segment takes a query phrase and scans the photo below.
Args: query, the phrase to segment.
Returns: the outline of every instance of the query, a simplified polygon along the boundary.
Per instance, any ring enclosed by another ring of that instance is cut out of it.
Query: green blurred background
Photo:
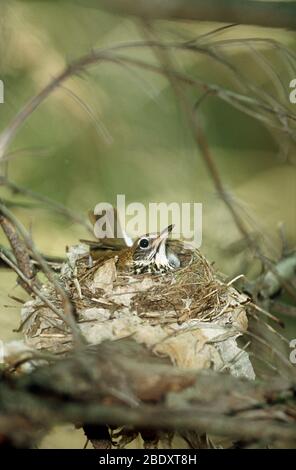
[[[125,194],[127,202],[203,202],[203,236],[202,251],[223,272],[231,276],[242,273],[254,276],[259,272],[260,263],[248,256],[246,245],[226,208],[217,196],[202,159],[166,79],[145,70],[102,63],[88,69],[86,73],[71,78],[52,94],[28,119],[9,149],[12,153],[8,167],[8,177],[17,183],[58,201],[79,214],[84,214],[99,201],[115,203],[117,194]],[[257,120],[212,96],[203,100],[199,108],[199,115],[222,179],[241,206],[251,232],[258,235],[264,253],[274,260],[280,255],[279,223],[284,223],[289,244],[295,246],[296,225],[295,144],[286,134],[269,129]],[[5,103],[0,106],[0,130],[4,129],[16,113],[28,99],[39,91],[71,61],[95,48],[143,38],[137,23],[130,19],[111,15],[99,10],[63,2],[2,1],[0,24],[0,76],[5,86]],[[251,47],[242,42],[231,46],[215,45],[213,49],[236,66],[247,82],[281,100],[295,112],[295,106],[289,104],[289,84],[293,77],[293,68],[287,65],[278,49],[263,42]],[[89,236],[84,228],[45,208],[33,206],[26,208],[13,208],[15,213],[31,231],[38,248],[43,252],[56,255],[64,254],[66,246]],[[209,83],[237,91],[236,80],[231,71],[207,55],[174,52],[175,61],[182,70]],[[2,307],[0,319],[1,339],[10,340],[19,336],[11,330],[19,323],[19,307],[8,295],[26,296],[15,284],[15,275],[3,270],[1,276],[0,302]],[[202,44],[230,39],[259,38],[276,39],[296,52],[295,33],[279,30],[237,26],[203,39]],[[156,22],[157,35],[165,40],[191,39],[214,29],[219,25],[193,22]],[[80,446],[83,442],[82,434],[61,430],[47,439],[43,446],[63,447]],[[150,49],[131,51],[131,56],[150,61],[154,60]],[[1,188],[1,195],[11,201],[32,201]],[[296,337],[296,325],[288,319],[288,336]],[[200,90],[189,91],[191,102],[197,102],[201,95]],[[91,117],[73,94],[90,108],[95,118]],[[283,88],[279,91],[274,74],[279,75]]]

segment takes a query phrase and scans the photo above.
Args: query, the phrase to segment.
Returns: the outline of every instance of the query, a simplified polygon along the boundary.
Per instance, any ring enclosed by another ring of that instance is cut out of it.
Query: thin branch
[[[13,422],[21,415],[31,429],[49,429],[52,425],[63,422],[103,425],[107,423],[114,426],[126,425],[135,430],[142,429],[192,430],[249,441],[262,442],[272,444],[295,444],[296,432],[295,416],[293,414],[295,382],[279,378],[266,382],[250,381],[211,371],[205,374],[178,368],[168,364],[166,360],[152,355],[142,346],[130,339],[115,341],[105,341],[100,345],[75,352],[71,356],[52,363],[51,367],[40,367],[31,373],[15,379],[1,380],[0,389],[2,399],[0,405],[0,417],[8,413]],[[0,418],[0,432],[14,441],[18,436],[19,427],[9,426]],[[136,407],[128,403],[137,402]]]
[[[65,316],[63,312],[56,307],[36,286],[34,282],[30,279],[26,277],[20,269],[2,252],[0,250],[0,257],[9,267],[15,271],[25,284],[26,283],[31,293],[32,292],[59,317],[62,321],[72,329],[72,325],[69,321],[68,317]]]
[[[214,183],[217,192],[228,208],[239,230],[247,240],[250,247],[254,248],[254,241],[250,236],[246,227],[240,216],[236,211],[230,197],[225,188],[213,158],[210,151],[208,143],[197,117],[197,114],[189,103],[176,77],[171,59],[168,50],[161,47],[158,47],[159,41],[155,41],[152,49],[158,59],[164,73],[171,84],[177,99],[191,128],[193,136],[197,145],[201,152],[201,155],[205,163],[209,173]],[[149,39],[153,30],[151,24],[147,25],[144,25]]]
[[[271,299],[270,304],[270,309],[277,314],[280,314],[291,317],[291,318],[296,319],[296,307],[292,305],[286,304],[282,302],[276,301],[272,301]]]
[[[66,258],[64,257],[59,256],[49,255],[42,253],[40,254],[51,267],[51,268],[55,270],[60,270],[62,265],[66,260]],[[16,259],[13,253],[13,251],[4,246],[5,245],[0,244],[0,250],[10,259],[15,263],[16,263]],[[34,267],[35,267],[40,270],[40,267],[36,260],[32,259],[30,255],[30,259]]]
[[[157,45],[153,39],[150,41],[134,41],[116,45],[94,51],[72,62],[45,87],[36,95],[31,98],[14,118],[0,136],[0,162],[6,159],[6,153],[9,146],[13,140],[16,134],[35,109],[41,105],[51,93],[64,83],[70,76],[77,75],[84,71],[89,67],[100,62],[127,63],[159,73],[163,74],[163,70],[156,65],[147,63],[140,60],[116,55],[115,52],[125,49],[144,47],[175,48],[189,50],[190,48],[207,55],[217,60],[222,60],[209,48],[203,47],[196,45],[192,45],[187,42],[179,44],[174,43],[163,44],[159,41]],[[259,102],[249,97],[225,90],[215,85],[210,85],[200,80],[191,78],[185,74],[171,70],[170,73],[175,75],[175,78],[187,84],[200,87],[204,91],[210,90],[213,94],[237,107],[241,106],[246,113],[252,113],[247,107],[248,105],[257,106],[267,112],[276,115],[280,112],[281,115],[290,119],[296,120],[296,116],[287,109],[280,109],[278,110],[264,102]],[[271,122],[268,122],[269,126],[278,127]],[[263,116],[254,116],[258,118],[263,119]],[[239,104],[237,101],[243,101]]]
[[[28,250],[25,244],[16,231],[15,227],[7,217],[0,213],[0,224],[9,242],[16,260],[18,266],[22,273],[29,279],[36,282],[36,286],[38,286],[38,280],[35,279],[35,273],[31,261]],[[18,278],[23,288],[30,294],[30,288],[28,288],[27,284],[22,282],[22,278]]]
[[[192,133],[198,148],[200,149],[202,157],[215,186],[217,192],[229,210],[238,229],[246,240],[250,249],[252,249],[262,261],[270,270],[276,271],[274,267],[267,263],[261,253],[258,243],[251,236],[242,217],[236,209],[231,196],[226,190],[213,157],[211,153],[207,139],[199,121],[196,110],[188,101],[186,96],[181,87],[178,78],[178,73],[174,67],[170,57],[169,49],[162,47],[161,42],[157,41],[151,39],[151,34],[153,30],[151,25],[144,23],[145,29],[148,35],[148,43],[152,44],[151,47],[158,59],[163,72],[167,77],[172,86],[176,97],[192,130]],[[295,290],[290,286],[286,280],[281,279],[285,287],[290,294],[295,296]],[[279,277],[279,273],[273,273]]]
[[[84,101],[75,93],[70,89],[65,86],[61,85],[60,84],[60,88],[66,92],[74,101],[80,105],[80,106],[92,120],[98,133],[98,134],[102,136],[106,144],[110,145],[113,141],[113,139],[109,132],[100,120],[96,117],[94,112],[90,105]]]
[[[61,204],[41,194],[19,185],[4,177],[0,175],[0,184],[6,187],[11,190],[15,194],[21,194],[35,200],[39,201],[44,204],[50,209],[62,215],[68,219],[74,222],[83,226],[93,235],[93,230],[91,224],[82,216]]]
[[[279,1],[273,1],[239,0],[175,0],[172,2],[164,2],[157,0],[99,0],[95,2],[92,0],[87,0],[84,3],[103,7],[108,10],[117,14],[136,16],[141,19],[150,20],[154,19],[202,21],[209,21],[227,23],[236,23],[272,27],[295,29],[296,7],[293,2]]]
[[[21,223],[17,219],[4,205],[0,203],[0,211],[13,225],[21,235],[27,248],[31,251],[32,255],[39,265],[49,281],[51,282],[55,289],[57,294],[62,300],[63,310],[65,314],[60,312],[59,315],[71,328],[74,340],[79,344],[83,344],[83,339],[81,333],[78,328],[75,319],[75,310],[63,286],[58,281],[55,274],[44,259],[37,250],[33,241]],[[24,281],[27,282],[26,276],[24,276]],[[30,288],[32,283],[30,283]]]

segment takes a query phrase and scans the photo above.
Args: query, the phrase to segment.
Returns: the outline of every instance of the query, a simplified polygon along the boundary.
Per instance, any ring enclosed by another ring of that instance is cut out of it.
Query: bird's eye
[[[146,249],[149,245],[149,240],[146,238],[142,238],[139,242],[139,247],[142,249]]]

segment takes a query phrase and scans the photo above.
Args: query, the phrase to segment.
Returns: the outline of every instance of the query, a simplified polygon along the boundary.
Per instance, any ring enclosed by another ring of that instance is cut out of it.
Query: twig
[[[171,84],[177,99],[191,128],[193,136],[197,145],[201,152],[202,157],[215,186],[217,192],[229,210],[238,229],[248,243],[249,248],[253,250],[262,261],[266,265],[273,271],[275,276],[280,277],[273,265],[267,262],[261,253],[258,243],[251,236],[242,218],[239,214],[235,207],[231,196],[226,190],[210,150],[207,139],[198,119],[197,114],[188,101],[186,96],[179,84],[178,76],[172,63],[168,49],[161,46],[161,42],[150,39],[152,32],[154,35],[152,24],[144,23],[145,30],[148,35],[148,43],[152,44],[151,47],[159,61],[163,71]],[[296,295],[294,290],[285,279],[281,279],[285,287],[290,294],[294,296]]]
[[[73,335],[75,341],[79,344],[83,343],[82,335],[77,327],[74,316],[74,311],[73,306],[65,290],[62,286],[58,281],[55,275],[50,268],[48,264],[36,249],[33,241],[23,226],[16,218],[4,205],[0,203],[0,211],[13,225],[18,231],[21,235],[27,248],[31,251],[34,258],[38,263],[48,279],[53,285],[56,291],[57,295],[61,297],[62,301],[63,309],[66,314],[60,312],[59,315],[71,328]],[[24,276],[24,281],[27,282],[26,276]],[[29,283],[30,287],[31,287],[32,283]]]
[[[286,304],[282,302],[271,300],[270,303],[270,308],[274,313],[285,315],[290,317],[296,319],[296,308],[295,306]]]
[[[53,270],[59,270],[61,267],[62,263],[64,263],[66,259],[62,257],[49,255],[42,253],[41,254],[41,255]],[[16,261],[15,257],[13,254],[12,250],[8,249],[4,245],[0,244],[0,250],[9,258],[15,263]],[[34,260],[30,257],[31,263],[32,263],[34,267],[39,268],[39,263]]]
[[[271,1],[263,1],[250,0],[246,1],[230,0],[185,0],[174,0],[174,2],[160,2],[157,0],[99,0],[97,3],[110,11],[118,14],[135,16],[141,19],[150,20],[154,19],[202,21],[209,21],[227,23],[237,23],[254,25],[272,27],[295,29],[295,22],[296,8],[293,2]]]
[[[272,314],[261,307],[252,302],[248,305],[254,309],[266,316],[268,318],[269,318],[280,325],[283,329],[284,326],[284,322],[278,318],[273,315]]]
[[[209,173],[214,183],[216,189],[219,195],[229,210],[239,230],[245,238],[251,248],[254,248],[254,242],[245,226],[245,225],[241,218],[236,211],[232,202],[231,197],[225,189],[221,178],[210,151],[206,137],[197,118],[197,115],[188,101],[177,79],[168,50],[161,47],[158,47],[159,41],[156,40],[152,48],[161,65],[163,72],[167,77],[172,86],[176,97],[184,113],[191,128],[194,139],[200,151]],[[144,27],[147,34],[151,35],[153,30],[151,24],[144,23]]]
[[[129,42],[97,50],[79,58],[71,63],[44,88],[36,95],[31,98],[14,118],[0,136],[0,162],[6,158],[6,151],[18,131],[34,110],[38,108],[54,90],[63,84],[70,77],[78,74],[92,65],[101,62],[126,63],[159,73],[164,73],[161,67],[136,59],[116,55],[115,52],[126,49],[142,47],[177,48],[198,51],[205,54],[217,60],[221,61],[218,55],[214,53],[212,49],[195,45],[193,46],[187,42],[179,44],[174,43],[170,44],[163,44],[158,41],[158,45],[153,39],[150,41],[137,41]],[[224,90],[217,86],[213,85],[209,85],[200,80],[190,78],[188,75],[171,70],[170,73],[174,74],[175,78],[187,84],[200,87],[205,91],[209,90],[220,98],[228,102],[239,109],[242,108],[244,112],[252,115],[256,118],[264,121],[274,127],[278,127],[271,122],[266,121],[262,115],[254,114],[247,106],[259,106],[265,111],[276,115],[280,112],[281,116],[296,120],[295,115],[287,109],[275,109],[267,103],[252,99],[248,96],[243,96],[228,90]]]
[[[44,302],[44,304],[48,306],[61,320],[69,326],[72,331],[72,324],[67,316],[61,311],[44,295],[42,293],[36,286],[33,281],[27,278],[22,272],[5,254],[0,251],[0,258],[12,268],[18,275],[27,285],[30,290],[30,294],[32,292]]]
[[[7,179],[6,177],[0,176],[0,185],[6,186],[9,189],[15,194],[22,194],[40,202],[43,203],[51,209],[76,223],[83,225],[88,231],[90,233],[93,235],[93,230],[91,226],[87,220],[83,217],[59,203],[39,193],[33,191],[27,188],[21,186]]]
[[[36,288],[38,285],[38,280],[35,279],[35,274],[28,251],[24,242],[20,238],[17,233],[14,226],[9,219],[0,213],[0,224],[10,244],[18,266],[20,270],[27,278],[36,283]],[[30,294],[32,289],[19,277],[19,281],[23,288]]]
[[[167,364],[166,360],[147,354],[147,350],[132,340],[125,339],[114,342],[107,341],[100,345],[75,353],[70,357],[55,362],[49,367],[41,367],[23,377],[1,381],[0,390],[2,399],[0,405],[0,417],[8,413],[14,424],[20,414],[30,429],[47,429],[59,422],[69,422],[102,425],[106,423],[116,426],[124,425],[132,426],[134,430],[143,429],[191,430],[239,439],[247,442],[291,445],[295,444],[296,429],[295,418],[293,414],[295,382],[279,378],[265,382],[248,381],[216,372],[197,373]],[[16,443],[19,427],[10,426],[0,418],[0,433]],[[129,400],[133,402],[136,397],[138,406],[128,406]],[[114,398],[114,390],[119,390],[118,398]],[[278,419],[279,412],[282,419]]]
[[[75,93],[70,89],[65,86],[61,85],[60,84],[60,88],[66,92],[74,101],[80,105],[83,110],[84,110],[94,123],[96,129],[99,135],[101,135],[104,139],[106,144],[110,145],[112,143],[113,139],[112,137],[106,128],[99,120],[95,115],[94,112],[90,106],[85,102]]]

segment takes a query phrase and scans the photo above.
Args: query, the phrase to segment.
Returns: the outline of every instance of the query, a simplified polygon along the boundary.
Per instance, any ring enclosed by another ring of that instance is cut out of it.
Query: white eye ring
[[[142,249],[147,249],[149,246],[149,239],[147,238],[141,238],[139,241],[138,246]]]

